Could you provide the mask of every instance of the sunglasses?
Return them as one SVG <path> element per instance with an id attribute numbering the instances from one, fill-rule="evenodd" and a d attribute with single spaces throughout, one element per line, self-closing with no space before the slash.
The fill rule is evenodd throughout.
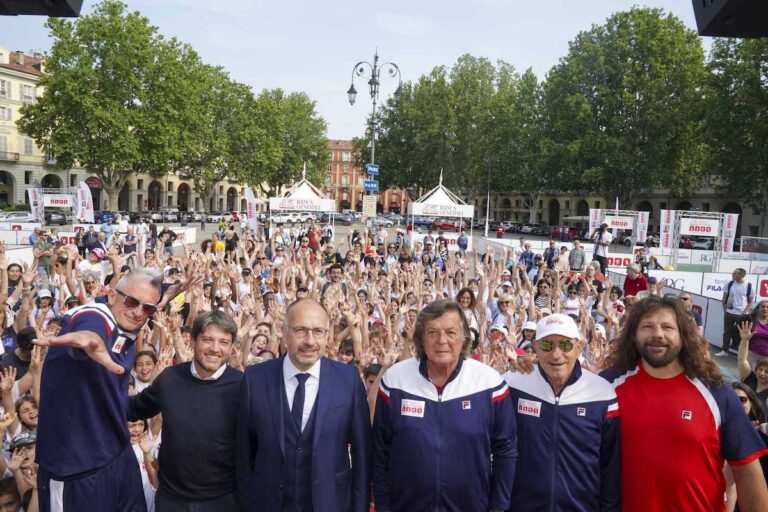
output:
<path id="1" fill-rule="evenodd" d="M 745 396 L 739 396 L 739 399 L 741 403 L 747 403 L 749 400 L 749 398 Z"/>
<path id="2" fill-rule="evenodd" d="M 554 346 L 559 346 L 560 350 L 564 353 L 570 352 L 573 349 L 574 345 L 573 341 L 569 340 L 561 340 L 556 343 L 552 341 L 548 340 L 542 340 L 538 342 L 541 350 L 545 352 L 550 352 L 556 347 Z"/>
<path id="3" fill-rule="evenodd" d="M 133 310 L 141 306 L 142 313 L 146 316 L 152 316 L 157 310 L 157 306 L 155 305 L 143 303 L 134 297 L 126 294 L 120 290 L 116 289 L 115 291 L 121 296 L 123 297 L 123 304 L 127 309 Z"/>

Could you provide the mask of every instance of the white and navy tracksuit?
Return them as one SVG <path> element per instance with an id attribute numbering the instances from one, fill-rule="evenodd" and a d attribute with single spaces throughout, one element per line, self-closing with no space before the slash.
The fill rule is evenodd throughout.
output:
<path id="1" fill-rule="evenodd" d="M 373 489 L 376 510 L 396 512 L 420 512 L 429 511 L 452 512 L 486 512 L 490 509 L 509 509 L 512 483 L 514 479 L 517 453 L 514 414 L 507 384 L 494 369 L 471 359 L 461 360 L 446 384 L 440 390 L 427 378 L 426 362 L 411 358 L 395 365 L 382 378 L 374 419 L 374 448 Z"/>
<path id="2" fill-rule="evenodd" d="M 542 369 L 537 366 L 532 373 L 508 372 L 503 375 L 509 385 L 513 406 L 516 411 L 518 442 L 518 468 L 513 485 L 512 502 L 514 511 L 549 511 L 600 512 L 621 510 L 621 483 L 618 400 L 612 386 L 600 377 L 576 365 L 571 376 L 560 393 L 555 395 Z"/>

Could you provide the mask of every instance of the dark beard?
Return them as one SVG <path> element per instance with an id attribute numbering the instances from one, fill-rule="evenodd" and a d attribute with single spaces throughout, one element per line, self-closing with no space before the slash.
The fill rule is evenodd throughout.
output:
<path id="1" fill-rule="evenodd" d="M 678 358 L 682 347 L 670 347 L 664 356 L 654 356 L 648 349 L 646 345 L 643 345 L 637 348 L 637 349 L 644 361 L 654 368 L 662 368 L 667 366 Z"/>

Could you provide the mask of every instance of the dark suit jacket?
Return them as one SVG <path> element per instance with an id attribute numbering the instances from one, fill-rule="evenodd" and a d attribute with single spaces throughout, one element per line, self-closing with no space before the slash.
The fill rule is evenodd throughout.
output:
<path id="1" fill-rule="evenodd" d="M 312 477 L 312 499 L 314 512 L 368 512 L 371 478 L 372 444 L 370 418 L 365 389 L 356 367 L 322 358 L 319 388 L 314 411 L 316 424 L 313 438 Z M 241 387 L 236 449 L 238 492 L 243 511 L 281 512 L 285 478 L 285 442 L 283 416 L 283 408 L 287 407 L 283 376 L 283 357 L 247 368 Z"/>

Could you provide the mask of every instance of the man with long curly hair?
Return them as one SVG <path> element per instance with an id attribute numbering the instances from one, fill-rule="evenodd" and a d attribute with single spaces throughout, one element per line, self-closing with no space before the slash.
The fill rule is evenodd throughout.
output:
<path id="1" fill-rule="evenodd" d="M 622 492 L 625 512 L 641 511 L 646 512 L 680 510 L 715 511 L 724 510 L 725 481 L 722 466 L 726 460 L 733 471 L 741 511 L 763 511 L 768 501 L 768 493 L 759 460 L 768 451 L 742 411 L 739 401 L 731 386 L 727 385 L 683 306 L 677 298 L 651 296 L 634 304 L 627 315 L 624 326 L 608 361 L 609 369 L 601 374 L 614 384 L 621 412 L 620 432 L 622 469 Z"/>

